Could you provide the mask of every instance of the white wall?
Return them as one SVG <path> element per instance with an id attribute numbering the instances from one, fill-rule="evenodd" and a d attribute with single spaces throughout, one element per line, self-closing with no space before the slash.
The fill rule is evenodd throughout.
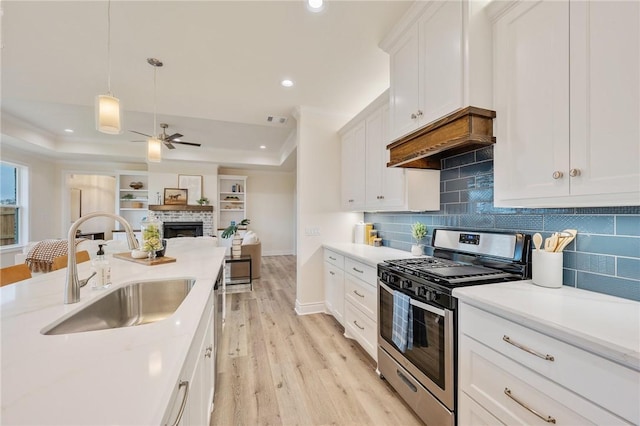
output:
<path id="1" fill-rule="evenodd" d="M 3 145 L 1 152 L 3 161 L 5 161 L 29 167 L 29 203 L 27 216 L 29 223 L 29 234 L 26 241 L 33 241 L 60 237 L 59 225 L 61 216 L 60 211 L 61 201 L 59 185 L 54 184 L 59 181 L 55 163 L 51 160 L 33 153 L 19 151 Z M 14 264 L 14 254 L 22 250 L 2 250 L 0 261 L 2 267 Z"/>
<path id="2" fill-rule="evenodd" d="M 218 174 L 247 176 L 246 190 L 247 204 L 247 210 L 246 217 L 252 221 L 248 227 L 258 235 L 262 243 L 262 256 L 277 255 L 288 255 L 295 254 L 295 201 L 296 179 L 295 172 L 287 172 L 221 168 Z"/>
<path id="3" fill-rule="evenodd" d="M 345 117 L 330 114 L 304 107 L 297 111 L 298 128 L 297 157 L 297 218 L 298 222 L 297 239 L 297 280 L 296 311 L 300 314 L 324 312 L 323 255 L 322 243 L 327 242 L 351 242 L 353 225 L 363 218 L 361 213 L 342 213 L 340 204 L 341 156 L 340 141 L 336 131 L 349 120 Z M 306 235 L 306 230 L 319 229 L 319 236 Z"/>

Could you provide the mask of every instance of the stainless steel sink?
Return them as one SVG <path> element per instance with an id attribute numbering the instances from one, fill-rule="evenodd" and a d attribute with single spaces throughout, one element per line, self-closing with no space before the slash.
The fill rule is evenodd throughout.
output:
<path id="1" fill-rule="evenodd" d="M 42 330 L 42 334 L 49 335 L 56 335 L 135 326 L 160 321 L 172 315 L 179 307 L 195 283 L 194 279 L 171 279 L 167 280 L 135 282 L 122 287 L 93 302 L 67 318 L 51 325 Z"/>

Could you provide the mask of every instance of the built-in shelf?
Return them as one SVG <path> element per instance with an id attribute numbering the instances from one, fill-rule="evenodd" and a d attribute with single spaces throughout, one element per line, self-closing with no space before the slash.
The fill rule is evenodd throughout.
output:
<path id="1" fill-rule="evenodd" d="M 213 212 L 214 208 L 213 205 L 153 205 L 149 205 L 148 209 L 152 211 L 208 211 Z"/>

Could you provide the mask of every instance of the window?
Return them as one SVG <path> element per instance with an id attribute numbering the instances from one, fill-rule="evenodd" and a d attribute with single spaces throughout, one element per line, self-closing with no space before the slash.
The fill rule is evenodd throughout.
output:
<path id="1" fill-rule="evenodd" d="M 23 202 L 25 197 L 22 196 L 21 189 L 22 177 L 26 171 L 24 167 L 4 162 L 0 162 L 0 246 L 16 245 L 20 243 L 23 236 L 21 232 L 24 213 Z"/>

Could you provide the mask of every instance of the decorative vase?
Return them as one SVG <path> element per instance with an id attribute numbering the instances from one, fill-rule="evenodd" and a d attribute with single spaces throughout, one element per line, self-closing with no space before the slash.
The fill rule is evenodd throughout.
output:
<path id="1" fill-rule="evenodd" d="M 242 236 L 238 233 L 236 232 L 233 237 L 232 243 L 231 254 L 232 252 L 232 257 L 240 257 L 241 255 Z"/>
<path id="2" fill-rule="evenodd" d="M 163 249 L 163 223 L 159 220 L 155 218 L 150 218 L 141 222 L 141 228 L 142 240 L 140 249 L 148 253 L 148 259 L 151 260 L 156 257 L 156 252 Z"/>
<path id="3" fill-rule="evenodd" d="M 423 246 L 418 244 L 414 244 L 411 248 L 411 254 L 415 256 L 423 255 Z"/>

